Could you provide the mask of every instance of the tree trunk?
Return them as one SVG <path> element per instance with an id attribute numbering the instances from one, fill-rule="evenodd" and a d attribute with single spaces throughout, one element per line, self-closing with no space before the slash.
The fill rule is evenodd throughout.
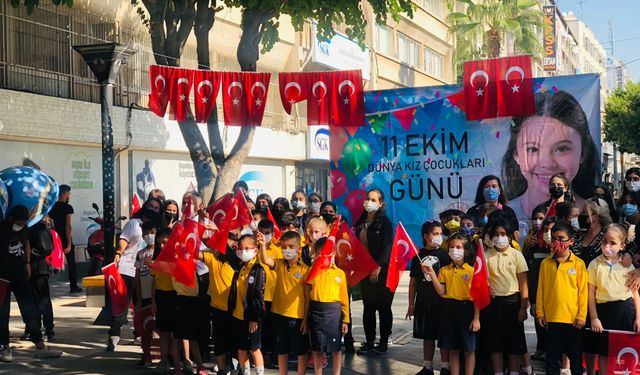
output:
<path id="1" fill-rule="evenodd" d="M 488 52 L 489 58 L 495 58 L 500 56 L 501 48 L 501 37 L 500 33 L 496 30 L 490 29 L 492 30 L 487 31 L 488 45 Z"/>

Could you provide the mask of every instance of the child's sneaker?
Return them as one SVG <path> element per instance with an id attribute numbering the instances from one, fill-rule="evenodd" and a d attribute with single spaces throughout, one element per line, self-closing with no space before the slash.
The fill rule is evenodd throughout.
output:
<path id="1" fill-rule="evenodd" d="M 13 360 L 12 353 L 10 348 L 7 344 L 7 346 L 1 346 L 0 349 L 0 361 L 3 362 L 12 362 Z"/>
<path id="2" fill-rule="evenodd" d="M 415 375 L 434 375 L 434 374 L 433 370 L 429 369 L 425 367 L 424 367 Z"/>
<path id="3" fill-rule="evenodd" d="M 386 354 L 388 350 L 388 344 L 385 342 L 380 342 L 373 350 L 375 354 L 379 355 Z"/>
<path id="4" fill-rule="evenodd" d="M 109 352 L 114 352 L 117 345 L 120 339 L 120 337 L 118 336 L 109 336 L 108 339 L 106 351 Z"/>
<path id="5" fill-rule="evenodd" d="M 57 358 L 62 356 L 62 351 L 51 349 L 47 347 L 45 347 L 41 349 L 36 349 L 35 354 L 35 358 L 47 359 L 48 358 Z"/>
<path id="6" fill-rule="evenodd" d="M 367 342 L 362 344 L 361 345 L 361 346 L 357 352 L 358 355 L 366 354 L 370 353 L 374 348 L 374 344 L 372 343 Z"/>
<path id="7" fill-rule="evenodd" d="M 440 371 L 440 375 L 451 375 L 451 372 L 449 368 L 444 368 L 443 366 Z"/>

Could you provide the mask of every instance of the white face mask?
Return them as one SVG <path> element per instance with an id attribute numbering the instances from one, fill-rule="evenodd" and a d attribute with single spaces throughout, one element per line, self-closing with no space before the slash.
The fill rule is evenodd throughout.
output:
<path id="1" fill-rule="evenodd" d="M 450 250 L 449 248 L 449 255 L 452 260 L 459 260 L 463 259 L 464 255 L 464 250 L 462 249 L 451 248 Z"/>
<path id="2" fill-rule="evenodd" d="M 236 254 L 239 259 L 243 262 L 249 262 L 254 258 L 256 254 L 256 249 L 254 248 L 250 248 L 252 249 L 236 250 Z"/>
<path id="3" fill-rule="evenodd" d="M 273 237 L 273 234 L 267 234 L 269 235 L 265 235 L 265 240 L 268 244 L 269 241 L 270 243 Z"/>
<path id="4" fill-rule="evenodd" d="M 320 210 L 321 203 L 319 202 L 313 202 L 310 204 L 310 208 L 313 213 L 318 213 Z"/>
<path id="5" fill-rule="evenodd" d="M 13 224 L 12 229 L 15 232 L 20 232 L 24 227 L 23 225 Z"/>
<path id="6" fill-rule="evenodd" d="M 240 232 L 241 237 L 243 235 L 253 235 L 253 232 L 251 228 L 247 227 L 246 228 L 242 228 L 244 229 Z"/>
<path id="7" fill-rule="evenodd" d="M 259 221 L 254 221 L 256 220 L 252 221 L 249 225 L 249 227 L 253 232 L 254 230 L 254 232 L 258 230 L 258 225 Z"/>
<path id="8" fill-rule="evenodd" d="M 534 225 L 539 229 L 541 228 L 543 221 L 543 219 L 537 219 L 534 221 Z"/>
<path id="9" fill-rule="evenodd" d="M 577 217 L 570 219 L 571 226 L 572 226 L 574 230 L 579 230 L 580 228 L 580 226 L 579 221 Z"/>
<path id="10" fill-rule="evenodd" d="M 306 205 L 305 201 L 293 201 L 293 207 L 296 209 L 303 209 L 307 206 Z"/>
<path id="11" fill-rule="evenodd" d="M 509 238 L 506 236 L 494 236 L 492 240 L 493 243 L 496 248 L 501 250 L 507 248 L 509 245 Z"/>
<path id="12" fill-rule="evenodd" d="M 626 184 L 627 189 L 632 192 L 636 192 L 640 191 L 640 181 L 626 181 L 625 186 Z"/>
<path id="13" fill-rule="evenodd" d="M 432 243 L 434 247 L 438 247 L 442 244 L 443 240 L 443 238 L 440 234 L 439 236 L 436 236 L 432 237 Z"/>
<path id="14" fill-rule="evenodd" d="M 364 207 L 367 212 L 372 213 L 377 211 L 380 207 L 379 203 L 371 201 L 365 201 L 364 203 Z"/>
<path id="15" fill-rule="evenodd" d="M 551 231 L 549 230 L 543 234 L 543 239 L 546 244 L 549 245 L 551 244 Z"/>
<path id="16" fill-rule="evenodd" d="M 283 248 L 282 251 L 284 259 L 289 260 L 291 260 L 295 258 L 298 254 L 298 249 L 292 248 Z"/>
<path id="17" fill-rule="evenodd" d="M 610 259 L 614 257 L 618 254 L 619 250 L 618 249 L 614 249 L 610 246 L 612 245 L 605 245 L 603 244 L 601 248 L 602 250 L 602 252 L 605 257 L 605 258 Z"/>

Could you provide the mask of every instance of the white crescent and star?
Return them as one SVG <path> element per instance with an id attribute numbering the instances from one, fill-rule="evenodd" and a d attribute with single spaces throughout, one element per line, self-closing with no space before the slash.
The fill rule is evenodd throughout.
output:
<path id="1" fill-rule="evenodd" d="M 161 93 L 163 92 L 166 86 L 166 81 L 164 77 L 165 76 L 159 75 L 155 78 L 154 84 L 157 90 Z M 158 86 L 158 82 L 161 81 L 162 83 L 162 89 L 159 89 Z"/>
<path id="2" fill-rule="evenodd" d="M 233 207 L 235 211 L 234 218 L 233 216 L 232 220 L 236 220 L 239 214 L 239 210 L 238 205 L 234 205 Z"/>
<path id="3" fill-rule="evenodd" d="M 481 77 L 485 78 L 486 81 L 484 86 L 485 88 L 488 86 L 489 82 L 489 75 L 483 70 L 476 70 L 471 74 L 470 79 L 470 85 L 475 89 L 474 81 L 476 77 Z M 479 88 L 476 92 L 478 97 L 479 96 L 483 96 L 484 90 L 485 89 Z"/>
<path id="4" fill-rule="evenodd" d="M 107 280 L 107 284 L 109 289 L 112 290 L 114 295 L 118 295 L 117 283 L 114 276 L 110 274 Z M 113 282 L 113 288 L 112 285 L 112 280 Z"/>
<path id="5" fill-rule="evenodd" d="M 229 97 L 233 97 L 231 93 L 232 88 L 234 87 L 238 87 L 240 90 L 240 94 L 238 97 L 234 97 L 232 101 L 233 103 L 233 105 L 239 105 L 239 101 L 238 98 L 241 97 L 242 97 L 243 92 L 243 88 L 241 83 L 238 81 L 233 81 L 229 86 L 227 92 Z"/>
<path id="6" fill-rule="evenodd" d="M 211 96 L 213 92 L 213 84 L 208 80 L 204 80 L 199 83 L 197 87 L 197 91 L 202 97 L 202 102 L 205 103 L 208 101 L 208 97 L 212 97 Z M 209 94 L 205 96 L 205 95 L 200 92 L 201 88 L 205 86 L 209 86 Z"/>
<path id="7" fill-rule="evenodd" d="M 301 86 L 296 82 L 290 82 L 286 84 L 283 91 L 285 94 L 285 99 L 287 99 L 292 105 L 295 101 L 293 99 L 289 99 L 288 95 L 287 94 L 287 90 L 292 87 L 297 89 L 298 91 L 297 95 L 295 96 L 299 96 L 301 94 L 302 90 Z"/>
<path id="8" fill-rule="evenodd" d="M 344 244 L 344 245 L 348 247 L 349 256 L 352 249 L 351 245 L 348 240 L 342 239 L 341 239 L 336 242 L 336 245 L 338 249 L 339 252 L 340 250 L 340 246 Z"/>
<path id="9" fill-rule="evenodd" d="M 520 74 L 520 82 L 521 84 L 524 80 L 525 74 L 522 68 L 518 66 L 511 66 L 506 72 L 505 76 L 505 80 L 508 86 L 509 84 L 509 75 L 514 72 L 516 72 Z M 514 93 L 519 92 L 519 88 L 521 88 L 516 84 L 514 84 L 511 88 Z"/>
<path id="10" fill-rule="evenodd" d="M 476 262 L 478 265 L 478 267 L 474 273 L 474 275 L 475 275 L 482 271 L 483 267 L 483 263 L 482 259 L 478 256 L 476 256 Z"/>
<path id="11" fill-rule="evenodd" d="M 226 213 L 224 210 L 220 209 L 219 209 L 215 211 L 211 219 L 214 223 L 218 223 L 216 222 L 216 218 L 218 215 L 222 215 L 222 220 L 224 220 L 225 215 L 226 217 Z"/>
<path id="12" fill-rule="evenodd" d="M 620 365 L 620 363 L 621 359 L 624 354 L 630 354 L 634 357 L 635 361 L 635 364 L 637 364 L 639 360 L 639 355 L 637 351 L 633 348 L 629 347 L 624 347 L 618 352 L 617 357 L 617 364 Z"/>
<path id="13" fill-rule="evenodd" d="M 177 84 L 178 86 L 183 83 L 187 85 L 188 88 L 189 82 L 188 78 L 186 78 L 182 77 L 177 80 Z M 186 99 L 186 95 L 182 94 L 180 96 L 180 100 L 183 101 L 187 100 Z"/>
<path id="14" fill-rule="evenodd" d="M 197 237 L 196 233 L 190 233 L 185 240 L 185 247 L 188 253 L 192 252 L 195 250 L 195 246 L 197 243 Z M 193 248 L 189 248 L 188 245 L 188 244 L 191 239 L 193 242 Z"/>
<path id="15" fill-rule="evenodd" d="M 264 98 L 266 93 L 266 89 L 265 85 L 261 82 L 256 82 L 252 85 L 251 90 L 251 92 L 252 96 L 256 96 L 254 92 L 255 88 L 261 88 L 262 90 L 262 98 Z M 260 107 L 263 101 L 264 100 L 258 99 L 255 100 L 256 104 L 256 106 Z"/>
<path id="16" fill-rule="evenodd" d="M 317 81 L 312 87 L 312 94 L 320 99 L 318 101 L 319 103 L 326 94 L 327 90 L 327 88 L 324 82 L 322 81 Z M 323 88 L 323 92 L 322 96 L 318 97 L 317 93 L 316 95 L 316 90 L 318 87 L 322 87 Z"/>
<path id="17" fill-rule="evenodd" d="M 402 246 L 405 249 L 403 254 L 402 254 L 400 258 L 404 258 L 409 251 L 410 248 L 408 242 L 404 240 L 399 240 L 398 242 L 398 246 Z"/>
<path id="18" fill-rule="evenodd" d="M 346 86 L 351 88 L 351 92 L 350 92 L 349 96 L 343 99 L 345 105 L 350 103 L 349 102 L 349 97 L 353 96 L 355 93 L 356 89 L 354 84 L 349 80 L 344 80 L 339 84 L 338 88 L 338 92 L 342 97 L 342 88 Z"/>

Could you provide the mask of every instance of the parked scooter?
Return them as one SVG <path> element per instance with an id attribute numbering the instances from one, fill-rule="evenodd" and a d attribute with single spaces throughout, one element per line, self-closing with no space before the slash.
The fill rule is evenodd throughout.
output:
<path id="1" fill-rule="evenodd" d="M 90 264 L 88 274 L 88 276 L 92 276 L 102 274 L 102 268 L 104 265 L 105 258 L 104 241 L 104 219 L 99 212 L 99 206 L 93 202 L 92 207 L 96 210 L 97 216 L 88 218 L 98 225 L 97 226 L 93 224 L 87 228 L 88 236 L 86 251 Z M 120 216 L 115 220 L 116 238 L 116 244 L 117 244 L 120 236 L 121 230 L 120 224 L 122 220 L 126 220 L 127 216 Z"/>

